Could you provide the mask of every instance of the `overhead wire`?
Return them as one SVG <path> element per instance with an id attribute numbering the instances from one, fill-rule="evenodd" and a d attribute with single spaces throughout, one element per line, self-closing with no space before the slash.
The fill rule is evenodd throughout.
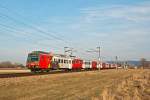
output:
<path id="1" fill-rule="evenodd" d="M 46 32 L 28 23 L 27 25 L 25 22 L 21 21 L 18 22 L 20 23 L 29 27 L 30 27 L 35 30 L 39 32 L 44 34 L 46 37 L 50 37 L 50 36 L 55 39 L 61 41 L 65 42 L 66 43 L 68 42 L 63 39 L 52 34 L 48 32 Z M 0 7 L 6 9 L 8 11 L 18 15 L 22 17 L 21 15 L 12 10 L 11 10 L 8 8 L 2 5 L 0 5 Z M 13 18 L 9 16 L 5 15 L 5 17 L 7 17 L 15 21 L 18 21 Z M 26 20 L 25 18 L 24 20 Z M 31 23 L 31 22 L 30 21 L 30 23 Z"/>
<path id="2" fill-rule="evenodd" d="M 0 26 L 0 28 L 4 31 L 9 31 L 10 33 L 8 34 L 14 37 L 20 38 L 21 34 L 20 36 L 12 33 L 17 33 L 15 32 L 19 33 L 23 33 L 25 35 L 22 37 L 28 37 L 23 39 L 26 39 L 22 41 L 26 41 L 25 40 L 27 41 L 31 43 L 31 42 L 35 44 L 33 45 L 39 45 L 37 41 L 33 40 L 33 38 L 26 36 L 26 33 L 28 33 L 22 30 L 20 30 L 11 26 L 10 26 L 3 24 L 0 23 L 1 28 Z M 56 45 L 53 47 L 58 48 L 60 47 Z M 53 46 L 51 45 L 46 45 L 49 46 Z M 42 46 L 44 45 L 43 43 Z M 3 26 L 3 30 L 2 28 Z"/>
<path id="3" fill-rule="evenodd" d="M 22 25 L 29 26 L 27 24 L 25 24 L 7 15 L 4 15 L 4 14 L 0 13 L 0 17 L 4 16 L 3 17 L 5 17 L 15 22 L 22 24 Z M 40 34 L 38 33 L 38 34 L 36 34 L 38 36 L 45 38 L 45 39 L 52 40 L 53 39 L 48 37 L 48 36 L 44 36 L 43 34 Z M 34 29 L 32 28 L 32 29 Z M 36 30 L 37 31 L 37 30 Z M 40 33 L 41 33 L 41 32 Z M 34 36 L 35 36 L 35 35 Z"/>
<path id="4" fill-rule="evenodd" d="M 41 43 L 38 43 L 38 41 L 31 41 L 31 38 L 26 38 L 23 41 L 20 42 L 24 42 L 24 41 L 29 42 L 31 44 L 32 43 L 34 46 L 38 46 L 39 47 L 39 44 L 40 46 L 51 46 L 51 47 L 55 47 L 55 48 L 61 48 L 58 46 L 57 45 L 46 45 Z M 5 29 L 2 29 L 2 27 L 0 27 L 2 32 L 3 31 L 4 34 L 5 32 L 9 32 L 9 35 L 11 35 L 11 36 L 9 36 L 9 38 L 20 38 L 18 35 L 15 35 L 13 33 L 16 32 L 17 30 L 14 30 L 7 27 L 5 27 Z M 6 31 L 4 32 L 4 31 Z M 11 33 L 11 34 L 10 34 Z M 8 36 L 7 36 L 8 37 Z M 15 39 L 14 39 L 15 40 Z"/>
<path id="5" fill-rule="evenodd" d="M 40 33 L 43 33 L 43 31 L 34 27 L 34 26 L 29 25 L 23 22 L 19 21 L 13 18 L 13 17 L 10 17 L 10 16 L 0 13 L 1 16 L 2 18 L 2 16 L 5 17 L 13 21 L 24 25 L 30 27 L 36 31 L 40 32 Z M 48 37 L 52 36 L 52 35 L 49 36 L 49 35 L 46 36 L 46 35 L 40 34 L 40 37 L 46 38 L 44 40 L 47 39 L 47 40 L 50 40 L 50 39 L 52 40 L 51 38 Z M 4 27 L 13 29 L 13 30 L 18 31 L 18 30 L 16 30 L 15 28 L 9 26 L 3 25 Z M 58 38 L 53 36 L 53 38 L 57 39 L 57 40 L 62 40 Z M 26 33 L 29 33 L 29 32 L 26 32 Z M 37 36 L 37 35 L 34 35 L 34 36 Z M 57 49 L 59 46 L 57 46 Z M 21 32 L 23 32 L 21 31 Z M 1 24 L 2 25 L 2 24 Z M 38 34 L 39 35 L 39 34 Z"/>

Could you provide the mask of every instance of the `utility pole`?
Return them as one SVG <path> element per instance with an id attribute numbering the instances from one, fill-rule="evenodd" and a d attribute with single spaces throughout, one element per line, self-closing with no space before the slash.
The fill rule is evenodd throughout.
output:
<path id="1" fill-rule="evenodd" d="M 70 56 L 74 55 L 73 54 L 73 48 L 70 48 Z"/>
<path id="2" fill-rule="evenodd" d="M 97 53 L 98 51 L 98 64 L 99 68 L 98 68 L 100 71 L 100 63 L 101 59 L 100 50 L 101 49 L 99 45 L 97 48 L 98 50 L 93 49 L 85 51 L 88 52 L 96 52 Z"/>
<path id="3" fill-rule="evenodd" d="M 70 47 L 64 47 L 64 54 L 65 56 L 67 51 L 68 52 L 66 49 Z"/>
<path id="4" fill-rule="evenodd" d="M 117 64 L 116 69 L 118 69 L 118 57 L 117 56 L 115 57 L 116 61 L 116 66 Z"/>
<path id="5" fill-rule="evenodd" d="M 68 47 L 64 47 L 64 55 L 68 55 L 65 53 L 69 52 L 71 57 L 72 55 L 73 57 L 73 52 L 77 52 L 72 49 L 74 48 Z"/>
<path id="6" fill-rule="evenodd" d="M 101 62 L 100 55 L 100 45 L 98 48 L 97 46 L 98 52 L 99 57 L 98 55 L 98 60 L 99 64 L 98 62 L 99 68 L 100 71 L 100 60 Z"/>

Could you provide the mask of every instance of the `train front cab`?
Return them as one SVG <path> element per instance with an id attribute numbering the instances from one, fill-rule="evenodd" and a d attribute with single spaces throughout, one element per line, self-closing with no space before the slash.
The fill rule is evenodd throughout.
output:
<path id="1" fill-rule="evenodd" d="M 26 65 L 29 70 L 30 68 L 31 72 L 44 71 L 49 71 L 51 68 L 51 62 L 52 56 L 48 55 L 50 54 L 36 53 L 30 53 L 28 56 Z"/>

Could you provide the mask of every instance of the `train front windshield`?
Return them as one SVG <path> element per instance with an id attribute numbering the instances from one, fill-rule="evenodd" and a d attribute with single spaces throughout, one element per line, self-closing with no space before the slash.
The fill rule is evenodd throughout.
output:
<path id="1" fill-rule="evenodd" d="M 28 55 L 27 63 L 28 62 L 34 62 L 39 60 L 39 59 L 38 55 Z"/>

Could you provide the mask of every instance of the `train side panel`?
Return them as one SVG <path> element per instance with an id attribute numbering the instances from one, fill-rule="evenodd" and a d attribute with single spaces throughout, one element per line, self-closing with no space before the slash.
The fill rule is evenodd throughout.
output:
<path id="1" fill-rule="evenodd" d="M 72 69 L 82 69 L 83 64 L 83 60 L 77 59 L 73 59 L 72 62 Z"/>
<path id="2" fill-rule="evenodd" d="M 109 69 L 109 63 L 106 63 L 106 67 L 105 65 L 106 69 Z"/>
<path id="3" fill-rule="evenodd" d="M 97 69 L 98 64 L 97 61 L 92 61 L 92 69 Z"/>
<path id="4" fill-rule="evenodd" d="M 59 58 L 59 68 L 62 69 L 72 69 L 72 60 L 70 59 L 61 58 L 60 60 Z"/>
<path id="5" fill-rule="evenodd" d="M 106 63 L 102 63 L 102 69 L 106 69 Z"/>
<path id="6" fill-rule="evenodd" d="M 45 54 L 40 54 L 39 57 L 40 58 L 39 61 L 39 68 L 42 69 L 46 69 L 51 68 L 51 62 L 52 56 Z"/>
<path id="7" fill-rule="evenodd" d="M 117 68 L 117 64 L 111 64 L 111 69 L 113 69 Z"/>
<path id="8" fill-rule="evenodd" d="M 85 66 L 85 69 L 92 69 L 92 65 L 90 61 L 86 61 L 84 62 Z"/>

